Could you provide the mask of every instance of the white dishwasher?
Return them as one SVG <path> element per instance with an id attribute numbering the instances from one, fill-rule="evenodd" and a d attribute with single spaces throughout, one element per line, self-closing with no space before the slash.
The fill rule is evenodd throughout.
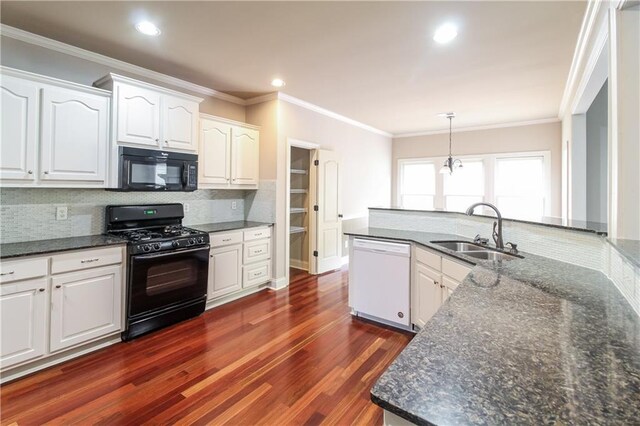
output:
<path id="1" fill-rule="evenodd" d="M 377 240 L 355 238 L 353 242 L 353 258 L 350 264 L 350 284 L 351 290 L 350 304 L 354 314 L 373 320 L 406 329 L 410 329 L 410 268 L 411 246 L 408 244 Z"/>

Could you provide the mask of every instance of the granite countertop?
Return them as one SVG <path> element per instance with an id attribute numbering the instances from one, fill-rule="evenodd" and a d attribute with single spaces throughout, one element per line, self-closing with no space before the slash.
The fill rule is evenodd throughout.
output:
<path id="1" fill-rule="evenodd" d="M 190 228 L 196 229 L 201 231 L 210 233 L 251 228 L 268 226 L 272 226 L 272 223 L 268 223 L 249 221 L 232 221 L 230 222 L 225 222 L 204 224 L 194 225 L 189 225 Z"/>
<path id="2" fill-rule="evenodd" d="M 372 401 L 389 411 L 418 424 L 635 424 L 640 417 L 640 319 L 609 279 L 601 272 L 526 253 L 525 258 L 506 262 L 478 261 L 431 244 L 433 240 L 468 240 L 454 235 L 367 228 L 347 235 L 411 241 L 477 265 L 447 301 L 383 374 L 371 390 Z"/>
<path id="3" fill-rule="evenodd" d="M 0 244 L 0 259 L 7 259 L 35 255 L 39 255 L 57 252 L 92 248 L 122 244 L 126 244 L 125 240 L 112 236 L 96 235 L 84 236 L 32 241 Z"/>
<path id="4" fill-rule="evenodd" d="M 530 220 L 503 218 L 505 222 L 515 222 L 531 224 L 570 230 L 594 233 L 598 235 L 606 236 L 608 231 L 608 225 L 604 223 L 590 221 L 568 220 L 557 217 L 544 216 L 534 220 Z M 369 210 L 382 210 L 397 211 L 438 213 L 462 216 L 466 216 L 466 213 L 441 210 L 428 210 L 410 209 L 397 206 L 389 206 L 387 207 L 369 207 Z M 488 218 L 495 220 L 495 216 L 488 216 L 476 212 L 473 216 Z"/>
<path id="5" fill-rule="evenodd" d="M 619 239 L 609 238 L 608 240 L 612 245 L 616 247 L 618 251 L 624 255 L 629 261 L 635 264 L 635 266 L 640 268 L 640 241 L 636 240 L 623 239 Z"/>

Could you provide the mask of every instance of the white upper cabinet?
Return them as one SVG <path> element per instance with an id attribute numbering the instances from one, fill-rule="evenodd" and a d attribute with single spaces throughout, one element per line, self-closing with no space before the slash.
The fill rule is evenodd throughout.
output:
<path id="1" fill-rule="evenodd" d="M 128 143 L 153 147 L 157 147 L 160 139 L 160 94 L 151 90 L 127 85 L 118 85 L 114 91 L 114 108 L 117 112 L 116 128 L 118 141 Z"/>
<path id="2" fill-rule="evenodd" d="M 157 149 L 186 152 L 198 152 L 198 119 L 200 98 L 114 74 L 109 74 L 95 83 L 96 86 L 112 90 L 114 99 L 112 115 L 115 119 L 113 125 L 113 146 L 124 145 L 150 149 Z"/>
<path id="3" fill-rule="evenodd" d="M 210 184 L 225 185 L 229 184 L 231 177 L 231 136 L 232 126 L 228 124 L 205 118 L 201 118 L 200 124 L 199 172 L 200 170 L 199 183 L 202 185 Z"/>
<path id="4" fill-rule="evenodd" d="M 162 105 L 163 139 L 163 143 L 166 148 L 194 151 L 198 150 L 197 143 L 198 139 L 197 128 L 199 109 L 198 103 L 178 97 L 170 96 L 164 96 Z"/>
<path id="5" fill-rule="evenodd" d="M 103 96 L 79 93 L 68 89 L 44 87 L 42 94 L 41 151 L 40 180 L 71 180 L 105 182 L 107 155 L 109 100 Z"/>
<path id="6" fill-rule="evenodd" d="M 0 184 L 4 186 L 33 187 L 102 188 L 106 187 L 106 175 L 108 156 L 110 93 L 106 91 L 9 68 L 1 67 L 2 102 L 0 111 L 2 130 L 0 165 Z"/>
<path id="7" fill-rule="evenodd" d="M 230 189 L 257 189 L 259 181 L 259 132 L 257 127 L 217 117 L 201 114 L 200 118 L 199 169 L 199 188 Z"/>
<path id="8" fill-rule="evenodd" d="M 232 131 L 232 164 L 231 183 L 235 185 L 257 185 L 259 178 L 259 136 L 258 131 L 249 128 L 235 127 Z"/>
<path id="9" fill-rule="evenodd" d="M 12 179 L 32 181 L 35 179 L 35 167 L 38 115 L 38 95 L 39 89 L 37 84 L 29 81 L 3 75 L 0 81 L 1 99 L 1 108 L 0 179 Z"/>

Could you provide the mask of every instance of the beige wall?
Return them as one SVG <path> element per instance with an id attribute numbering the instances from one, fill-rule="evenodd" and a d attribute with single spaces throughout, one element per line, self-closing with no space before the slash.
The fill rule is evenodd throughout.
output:
<path id="1" fill-rule="evenodd" d="M 551 151 L 551 216 L 561 216 L 561 122 L 556 122 L 539 124 L 522 126 L 469 131 L 453 131 L 453 155 L 470 155 L 535 151 Z M 397 179 L 397 163 L 399 159 L 448 156 L 448 133 L 402 138 L 393 138 L 393 198 L 394 204 L 396 199 Z"/>
<path id="2" fill-rule="evenodd" d="M 278 133 L 278 100 L 273 100 L 266 102 L 247 106 L 245 111 L 246 122 L 252 124 L 260 126 L 260 180 L 275 180 L 276 176 Z"/>
<path id="3" fill-rule="evenodd" d="M 390 202 L 391 186 L 391 138 L 368 131 L 287 102 L 280 102 L 281 118 L 280 137 L 298 139 L 318 144 L 321 149 L 334 151 L 340 156 L 342 163 L 342 203 L 343 213 L 346 219 L 367 216 L 367 207 L 385 205 Z"/>
<path id="4" fill-rule="evenodd" d="M 206 113 L 239 121 L 245 121 L 245 106 L 236 104 L 216 98 L 206 96 L 158 82 L 114 68 L 90 61 L 37 46 L 7 37 L 0 37 L 0 64 L 10 67 L 90 86 L 97 80 L 111 72 L 119 74 L 200 97 L 204 99 L 200 106 L 200 112 Z"/>

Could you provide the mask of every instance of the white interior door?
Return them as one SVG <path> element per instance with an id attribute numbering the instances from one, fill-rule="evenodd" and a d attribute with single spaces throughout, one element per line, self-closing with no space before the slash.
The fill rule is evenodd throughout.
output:
<path id="1" fill-rule="evenodd" d="M 340 176 L 341 171 L 339 158 L 334 152 L 322 150 L 316 150 L 313 160 L 311 181 L 315 181 L 315 205 L 319 206 L 315 213 L 315 231 L 311 230 L 315 235 L 311 246 L 316 248 L 313 258 L 315 262 L 315 273 L 320 274 L 332 270 L 337 269 L 341 266 L 342 226 L 341 201 L 340 190 L 341 183 Z"/>
<path id="2" fill-rule="evenodd" d="M 34 171 L 36 155 L 38 99 L 38 86 L 34 83 L 3 75 L 0 83 L 1 89 L 1 106 L 0 175 L 0 179 L 15 179 L 32 181 L 35 177 Z"/>

